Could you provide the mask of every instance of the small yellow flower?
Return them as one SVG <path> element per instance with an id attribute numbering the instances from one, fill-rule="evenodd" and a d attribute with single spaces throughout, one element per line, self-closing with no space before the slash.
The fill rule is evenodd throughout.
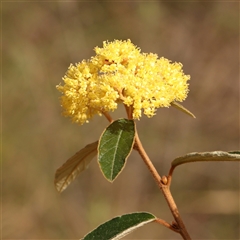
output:
<path id="1" fill-rule="evenodd" d="M 157 108 L 162 107 L 169 107 L 173 101 L 183 101 L 187 96 L 189 75 L 185 75 L 182 70 L 182 64 L 178 63 L 172 63 L 163 57 L 159 58 L 156 54 L 151 54 L 141 53 L 140 49 L 133 45 L 130 40 L 124 41 L 116 40 L 112 42 L 103 42 L 103 48 L 96 47 L 95 50 L 96 55 L 89 60 L 80 62 L 75 65 L 70 65 L 66 74 L 63 78 L 64 85 L 58 84 L 57 89 L 63 94 L 61 97 L 61 104 L 64 110 L 64 115 L 72 118 L 73 122 L 81 124 L 85 123 L 96 114 L 101 115 L 110 111 L 114 111 L 117 107 L 118 103 L 122 103 L 129 107 L 132 107 L 132 117 L 138 120 L 141 116 L 142 112 L 149 117 L 154 116 Z"/>

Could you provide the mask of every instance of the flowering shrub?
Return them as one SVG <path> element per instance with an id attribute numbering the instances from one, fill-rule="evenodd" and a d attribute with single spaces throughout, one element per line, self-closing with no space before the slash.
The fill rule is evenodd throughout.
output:
<path id="1" fill-rule="evenodd" d="M 64 84 L 56 87 L 62 94 L 61 99 L 64 115 L 71 118 L 75 122 L 81 125 L 88 121 L 95 115 L 104 115 L 110 123 L 103 132 L 99 140 L 87 145 L 73 156 L 56 171 L 55 184 L 58 191 L 62 192 L 86 167 L 96 155 L 101 170 L 105 178 L 111 182 L 117 178 L 126 165 L 126 160 L 132 151 L 136 149 L 149 170 L 165 198 L 171 211 L 174 221 L 169 223 L 150 213 L 144 212 L 131 213 L 116 217 L 101 225 L 85 236 L 83 240 L 101 240 L 120 239 L 134 230 L 150 222 L 156 222 L 181 235 L 183 239 L 191 239 L 181 217 L 170 190 L 173 172 L 176 167 L 182 164 L 200 161 L 240 161 L 240 151 L 223 152 L 219 151 L 200 153 L 194 152 L 173 160 L 167 176 L 160 176 L 144 149 L 139 138 L 135 120 L 139 120 L 143 113 L 150 118 L 154 116 L 157 108 L 173 106 L 195 118 L 194 114 L 175 101 L 182 102 L 187 96 L 189 75 L 183 74 L 181 63 L 172 63 L 168 60 L 151 53 L 141 53 L 140 49 L 133 45 L 130 40 L 124 41 L 116 40 L 112 42 L 103 42 L 103 48 L 95 47 L 95 55 L 89 60 L 85 60 L 75 65 L 70 65 L 66 74 L 63 78 Z M 109 113 L 115 111 L 120 103 L 125 106 L 127 118 L 113 120 Z"/>

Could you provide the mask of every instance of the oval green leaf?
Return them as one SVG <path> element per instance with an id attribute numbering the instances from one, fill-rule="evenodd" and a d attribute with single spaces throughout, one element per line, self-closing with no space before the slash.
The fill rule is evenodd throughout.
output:
<path id="1" fill-rule="evenodd" d="M 55 174 L 55 178 L 54 183 L 56 188 L 58 192 L 60 192 L 64 191 L 71 182 L 83 171 L 87 168 L 91 161 L 97 153 L 97 151 L 98 141 L 95 142 L 87 145 L 73 156 L 70 158 L 58 169 L 57 170 Z"/>
<path id="2" fill-rule="evenodd" d="M 133 231 L 142 226 L 155 220 L 156 218 L 155 216 L 149 213 L 145 212 L 140 212 L 138 213 L 133 213 L 120 216 L 114 218 L 107 222 L 106 222 L 99 226 L 91 232 L 86 235 L 83 239 L 84 240 L 115 240 L 120 239 L 129 234 Z"/>
<path id="3" fill-rule="evenodd" d="M 228 152 L 220 151 L 215 151 L 211 152 L 196 152 L 190 153 L 184 156 L 176 158 L 176 159 L 172 161 L 171 166 L 172 164 L 172 168 L 174 168 L 179 165 L 187 163 L 195 162 L 212 161 L 240 161 L 240 151 L 232 151 Z"/>
<path id="4" fill-rule="evenodd" d="M 99 141 L 98 150 L 98 161 L 102 172 L 106 179 L 112 182 L 118 175 L 121 171 L 125 165 L 127 158 L 131 152 L 133 147 L 135 136 L 135 124 L 133 120 L 122 119 L 118 119 L 110 124 L 103 133 Z"/>

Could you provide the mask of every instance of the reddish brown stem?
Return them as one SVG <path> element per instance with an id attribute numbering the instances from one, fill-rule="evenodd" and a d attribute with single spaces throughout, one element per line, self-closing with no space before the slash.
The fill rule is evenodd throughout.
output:
<path id="1" fill-rule="evenodd" d="M 124 104 L 125 109 L 128 117 L 128 119 L 132 120 L 133 119 L 132 116 L 133 110 L 132 106 L 128 106 Z"/>
<path id="2" fill-rule="evenodd" d="M 143 160 L 147 166 L 149 170 L 153 176 L 155 180 L 158 185 L 161 184 L 161 178 L 156 169 L 149 158 L 143 147 L 138 135 L 137 131 L 136 129 L 135 138 L 136 148 Z"/>
<path id="3" fill-rule="evenodd" d="M 113 121 L 114 121 L 108 112 L 102 112 L 102 113 L 107 119 L 111 124 Z"/>
<path id="4" fill-rule="evenodd" d="M 176 225 L 172 225 L 161 219 L 158 218 L 154 221 L 172 230 L 173 231 L 178 232 L 176 233 L 180 233 L 179 229 L 174 226 Z"/>
<path id="5" fill-rule="evenodd" d="M 168 178 L 167 176 L 168 182 L 167 183 L 168 187 L 170 187 L 172 179 L 172 175 L 175 167 L 172 167 L 172 165 L 169 171 L 168 176 Z"/>
<path id="6" fill-rule="evenodd" d="M 153 177 L 157 183 L 163 194 L 166 200 L 174 218 L 177 224 L 179 232 L 183 238 L 183 239 L 187 240 L 191 240 L 191 238 L 186 229 L 176 205 L 170 191 L 170 186 L 168 183 L 168 179 L 165 177 L 162 179 L 160 175 L 158 173 L 144 149 L 138 135 L 137 131 L 136 129 L 135 138 L 135 144 L 134 148 L 138 151 L 143 160 L 147 166 Z"/>

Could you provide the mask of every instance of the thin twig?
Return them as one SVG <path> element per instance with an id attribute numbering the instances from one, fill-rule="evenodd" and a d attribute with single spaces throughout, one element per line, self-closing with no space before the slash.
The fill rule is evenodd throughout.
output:
<path id="1" fill-rule="evenodd" d="M 147 166 L 149 170 L 152 174 L 154 178 L 158 185 L 161 184 L 161 178 L 156 169 L 152 163 L 144 149 L 138 135 L 138 133 L 136 129 L 135 136 L 135 143 L 136 149 L 139 153 L 143 160 Z"/>
<path id="2" fill-rule="evenodd" d="M 163 185 L 162 183 L 161 189 L 164 196 L 168 204 L 174 218 L 178 225 L 180 232 L 179 232 L 183 238 L 183 239 L 187 240 L 191 240 L 191 238 L 187 231 L 185 226 L 182 220 L 179 212 L 176 205 L 169 188 L 168 185 Z"/>
<path id="3" fill-rule="evenodd" d="M 156 217 L 155 222 L 156 222 L 172 230 L 173 231 L 178 232 L 176 233 L 180 233 L 180 231 L 177 227 L 173 227 L 176 225 L 172 225 L 161 219 L 157 218 Z"/>
<path id="4" fill-rule="evenodd" d="M 168 179 L 167 184 L 170 189 L 170 187 L 172 179 L 172 175 L 175 168 L 176 167 L 171 166 L 170 170 L 169 171 L 167 179 Z"/>
<path id="5" fill-rule="evenodd" d="M 108 112 L 102 112 L 102 113 L 107 119 L 111 124 L 113 121 L 114 121 Z"/>
<path id="6" fill-rule="evenodd" d="M 133 112 L 133 107 L 132 106 L 128 106 L 124 104 L 125 109 L 129 120 L 132 120 L 133 118 L 132 114 Z"/>
<path id="7" fill-rule="evenodd" d="M 185 226 L 182 220 L 174 200 L 171 194 L 170 189 L 168 183 L 164 177 L 163 182 L 161 178 L 161 177 L 158 173 L 144 149 L 138 135 L 137 131 L 136 129 L 135 138 L 135 144 L 134 149 L 136 149 L 139 153 L 157 183 L 161 190 L 166 200 L 174 218 L 178 226 L 179 230 L 179 234 L 186 240 L 191 240 L 191 238 L 187 231 Z"/>

